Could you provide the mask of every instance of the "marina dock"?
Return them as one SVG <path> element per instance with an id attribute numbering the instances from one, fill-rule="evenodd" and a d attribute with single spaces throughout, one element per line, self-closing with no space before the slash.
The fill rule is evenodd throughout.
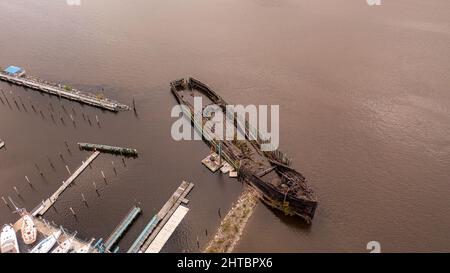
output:
<path id="1" fill-rule="evenodd" d="M 153 241 L 149 245 L 145 251 L 145 253 L 159 253 L 165 244 L 171 236 L 177 227 L 181 222 L 189 210 L 186 206 L 180 205 L 174 212 L 167 222 L 162 228 Z"/>
<path id="2" fill-rule="evenodd" d="M 54 233 L 61 229 L 58 227 L 41 218 L 33 217 L 33 220 L 37 230 L 38 235 L 38 239 L 35 244 L 40 240 Z M 75 252 L 79 252 L 80 250 L 84 250 L 88 249 L 89 250 L 86 252 L 95 253 L 99 252 L 95 248 L 91 247 L 91 242 L 92 244 L 93 238 L 89 243 L 81 239 L 74 237 L 72 245 L 72 250 Z M 33 246 L 28 246 L 23 243 L 21 239 L 20 232 L 22 224 L 22 217 L 13 225 L 15 231 L 16 231 L 19 242 L 20 249 L 22 253 L 27 253 Z M 58 239 L 58 242 L 61 243 L 69 237 L 72 237 L 73 235 L 63 233 Z"/>
<path id="3" fill-rule="evenodd" d="M 97 158 L 100 153 L 100 152 L 96 151 L 65 181 L 63 183 L 61 187 L 49 198 L 45 200 L 32 211 L 32 216 L 44 215 L 47 211 L 57 200 L 62 193 L 91 163 L 91 162 Z"/>
<path id="4" fill-rule="evenodd" d="M 59 84 L 52 84 L 35 78 L 29 77 L 24 75 L 24 73 L 18 74 L 9 74 L 6 69 L 4 72 L 0 72 L 0 80 L 13 84 L 26 87 L 35 90 L 70 100 L 111 111 L 116 112 L 123 110 L 130 110 L 129 106 L 104 98 L 99 95 L 90 94 L 71 88 L 67 86 L 62 86 Z"/>
<path id="5" fill-rule="evenodd" d="M 124 233 L 136 219 L 139 215 L 141 213 L 141 209 L 134 205 L 126 216 L 115 229 L 106 241 L 104 245 L 105 250 L 107 251 L 111 251 L 111 249 L 118 241 L 123 235 Z"/>
<path id="6" fill-rule="evenodd" d="M 117 154 L 121 154 L 119 155 L 126 156 L 137 157 L 138 153 L 136 149 L 126 148 L 122 147 L 118 147 L 100 144 L 82 143 L 78 143 L 79 147 L 81 150 L 94 151 L 98 151 L 106 153 Z"/>
<path id="7" fill-rule="evenodd" d="M 149 251 L 150 252 L 159 252 L 170 237 L 173 232 L 189 210 L 180 204 L 188 204 L 187 196 L 194 186 L 195 184 L 184 181 L 181 184 L 157 214 L 150 221 L 132 245 L 128 251 L 128 253 L 141 253 Z M 159 236 L 157 240 L 155 239 Z"/>

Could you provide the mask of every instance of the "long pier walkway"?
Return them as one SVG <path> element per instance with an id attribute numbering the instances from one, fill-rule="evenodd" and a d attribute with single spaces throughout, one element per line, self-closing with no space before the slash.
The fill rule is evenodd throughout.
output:
<path id="1" fill-rule="evenodd" d="M 126 216 L 114 230 L 106 241 L 104 245 L 106 250 L 110 251 L 112 247 L 116 244 L 119 239 L 134 221 L 141 212 L 140 208 L 136 206 L 133 206 L 132 208 Z"/>
<path id="2" fill-rule="evenodd" d="M 130 110 L 129 106 L 107 99 L 100 98 L 92 94 L 81 92 L 77 90 L 70 88 L 65 88 L 55 84 L 49 84 L 33 78 L 24 76 L 21 77 L 17 76 L 12 76 L 2 72 L 0 72 L 0 80 L 21 86 L 24 86 L 36 90 L 67 99 L 74 101 L 101 108 L 110 111 L 117 112 L 120 110 Z"/>
<path id="3" fill-rule="evenodd" d="M 128 251 L 130 253 L 146 252 L 150 245 L 158 234 L 164 227 L 176 210 L 180 207 L 181 203 L 188 204 L 187 196 L 194 186 L 194 184 L 189 182 L 183 181 L 171 197 L 165 204 L 158 213 L 158 214 L 153 217 L 132 245 Z M 170 229 L 175 229 L 178 224 L 176 226 L 168 227 Z M 160 240 L 164 243 L 168 240 Z M 180 220 L 181 223 L 181 220 L 187 212 L 187 211 Z M 171 234 L 170 231 L 169 238 Z M 161 245 L 160 250 L 163 245 Z"/>
<path id="4" fill-rule="evenodd" d="M 92 161 L 96 159 L 100 153 L 101 152 L 95 151 L 87 160 L 87 161 L 82 164 L 66 181 L 64 181 L 61 187 L 57 189 L 57 191 L 49 198 L 44 201 L 33 210 L 32 213 L 33 216 L 42 215 L 56 202 L 60 195 L 78 176 L 90 165 Z"/>

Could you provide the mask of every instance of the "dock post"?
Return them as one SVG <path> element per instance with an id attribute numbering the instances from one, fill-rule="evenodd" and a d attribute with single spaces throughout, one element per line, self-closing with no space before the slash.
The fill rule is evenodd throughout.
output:
<path id="1" fill-rule="evenodd" d="M 9 207 L 9 205 L 3 195 L 1 198 L 3 201 L 5 205 Z"/>
<path id="2" fill-rule="evenodd" d="M 82 201 L 87 204 L 87 201 L 83 193 L 81 193 Z"/>
<path id="3" fill-rule="evenodd" d="M 13 188 L 17 195 L 20 196 L 20 194 L 17 188 L 16 187 L 15 185 Z"/>
<path id="4" fill-rule="evenodd" d="M 29 185 L 33 185 L 32 184 L 27 176 L 25 176 L 25 178 L 27 181 Z"/>
<path id="5" fill-rule="evenodd" d="M 50 158 L 47 156 L 48 162 L 49 160 L 50 166 L 53 168 L 51 169 L 55 169 L 55 168 Z"/>
<path id="6" fill-rule="evenodd" d="M 111 161 L 111 165 L 112 164 L 115 175 L 117 176 L 117 172 L 115 166 L 114 165 L 114 161 Z"/>

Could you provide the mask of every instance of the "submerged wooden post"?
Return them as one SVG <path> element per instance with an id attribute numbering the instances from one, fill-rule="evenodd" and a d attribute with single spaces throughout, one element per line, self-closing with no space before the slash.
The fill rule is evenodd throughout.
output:
<path id="1" fill-rule="evenodd" d="M 20 196 L 20 194 L 17 188 L 16 187 L 15 185 L 13 188 L 17 195 Z"/>
<path id="2" fill-rule="evenodd" d="M 33 185 L 32 184 L 27 176 L 25 176 L 25 178 L 27 181 L 29 185 Z"/>
<path id="3" fill-rule="evenodd" d="M 5 198 L 4 197 L 3 195 L 1 198 L 3 201 L 5 205 L 9 207 L 9 205 Z"/>

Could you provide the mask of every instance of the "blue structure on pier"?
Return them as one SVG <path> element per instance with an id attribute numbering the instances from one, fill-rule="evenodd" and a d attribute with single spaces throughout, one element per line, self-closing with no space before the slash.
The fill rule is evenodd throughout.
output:
<path id="1" fill-rule="evenodd" d="M 11 76 L 18 76 L 22 75 L 25 71 L 24 69 L 16 66 L 10 66 L 4 70 L 5 73 Z"/>

